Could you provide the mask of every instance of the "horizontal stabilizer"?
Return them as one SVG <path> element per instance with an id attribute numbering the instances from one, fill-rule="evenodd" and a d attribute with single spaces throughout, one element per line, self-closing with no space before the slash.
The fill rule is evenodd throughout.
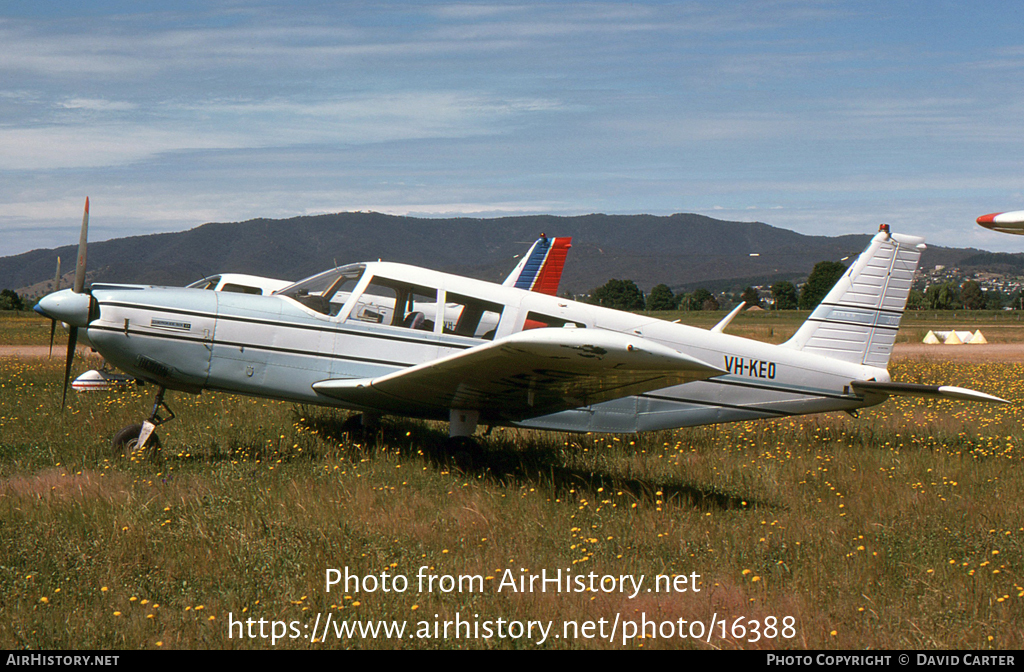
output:
<path id="1" fill-rule="evenodd" d="M 731 322 L 747 305 L 745 301 L 741 301 L 731 312 L 718 323 L 709 330 L 713 333 L 723 333 L 725 329 Z"/>
<path id="2" fill-rule="evenodd" d="M 954 399 L 1008 404 L 1010 402 L 999 397 L 960 387 L 901 383 L 866 381 L 851 381 L 851 387 L 859 394 L 873 394 L 907 396 L 915 396 Z"/>
<path id="3" fill-rule="evenodd" d="M 540 328 L 522 332 L 437 360 L 372 379 L 330 379 L 313 384 L 314 391 L 356 405 L 399 414 L 446 417 L 450 409 L 479 410 L 483 421 L 525 419 L 724 374 L 721 369 L 651 341 L 612 331 L 574 328 Z"/>

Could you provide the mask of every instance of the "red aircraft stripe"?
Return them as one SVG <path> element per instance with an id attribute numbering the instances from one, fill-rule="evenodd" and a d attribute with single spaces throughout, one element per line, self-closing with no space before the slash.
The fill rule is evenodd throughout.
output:
<path id="1" fill-rule="evenodd" d="M 551 247 L 548 252 L 547 257 L 533 284 L 532 291 L 554 296 L 557 292 L 568 251 L 570 247 L 571 237 L 556 237 L 553 241 Z"/>

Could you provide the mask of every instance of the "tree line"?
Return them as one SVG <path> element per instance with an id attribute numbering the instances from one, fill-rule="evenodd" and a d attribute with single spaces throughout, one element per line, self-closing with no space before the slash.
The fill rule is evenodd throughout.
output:
<path id="1" fill-rule="evenodd" d="M 688 293 L 674 294 L 667 284 L 656 285 L 646 296 L 632 280 L 613 279 L 593 291 L 586 300 L 590 303 L 616 309 L 631 311 L 720 310 L 720 302 L 708 289 L 700 288 Z M 959 284 L 949 282 L 931 285 L 924 291 L 910 290 L 906 309 L 915 310 L 929 309 L 944 310 L 999 310 L 1005 307 L 1024 310 L 1024 291 L 1008 295 L 995 291 L 984 291 L 976 281 L 969 280 Z M 771 287 L 771 309 L 776 310 L 810 310 L 816 307 L 847 269 L 841 262 L 823 261 L 815 265 L 806 282 L 799 287 L 789 281 L 776 282 Z M 766 307 L 757 290 L 748 286 L 738 298 L 751 306 Z"/>
<path id="2" fill-rule="evenodd" d="M 684 310 L 689 311 L 716 311 L 721 307 L 718 299 L 707 288 L 700 288 L 688 293 L 676 294 L 665 284 L 656 285 L 646 296 L 632 280 L 612 279 L 602 286 L 592 291 L 588 299 L 590 303 L 620 310 L 635 311 L 639 310 L 658 311 Z M 772 306 L 775 310 L 810 309 L 816 306 L 847 269 L 839 262 L 824 261 L 815 265 L 806 283 L 800 288 L 788 281 L 777 282 L 771 286 Z M 751 306 L 764 307 L 764 302 L 753 287 L 748 286 L 738 298 Z"/>
<path id="3" fill-rule="evenodd" d="M 955 309 L 978 310 L 1000 310 L 1004 308 L 1024 309 L 1024 298 L 1021 291 L 1008 295 L 998 291 L 984 291 L 976 281 L 968 280 L 959 285 L 951 281 L 928 286 L 925 291 L 911 290 L 907 303 L 907 309 L 917 309 L 950 310 Z"/>

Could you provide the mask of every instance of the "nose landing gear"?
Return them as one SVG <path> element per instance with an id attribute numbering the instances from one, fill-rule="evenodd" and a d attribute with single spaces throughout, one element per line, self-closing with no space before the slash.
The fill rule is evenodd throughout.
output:
<path id="1" fill-rule="evenodd" d="M 160 448 L 160 441 L 158 435 L 154 431 L 157 426 L 174 419 L 175 415 L 164 401 L 165 387 L 160 387 L 156 393 L 152 411 L 148 419 L 140 424 L 134 424 L 126 426 L 116 433 L 112 441 L 112 445 L 115 455 L 127 455 L 147 448 L 154 452 Z M 167 413 L 166 417 L 161 417 L 160 412 L 162 408 Z"/>

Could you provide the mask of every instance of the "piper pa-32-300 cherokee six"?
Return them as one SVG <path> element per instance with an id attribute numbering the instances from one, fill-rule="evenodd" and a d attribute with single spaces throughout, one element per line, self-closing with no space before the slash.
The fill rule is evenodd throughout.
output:
<path id="1" fill-rule="evenodd" d="M 194 393 L 211 390 L 357 410 L 371 418 L 387 414 L 449 421 L 451 444 L 464 445 L 480 423 L 563 431 L 624 433 L 840 410 L 851 411 L 883 402 L 889 395 L 916 395 L 1007 403 L 998 397 L 957 387 L 890 382 L 887 366 L 923 243 L 921 238 L 893 233 L 884 225 L 797 332 L 784 344 L 774 345 L 722 333 L 735 311 L 710 331 L 540 293 L 401 264 L 378 261 L 342 265 L 263 296 L 196 289 L 96 283 L 84 287 L 87 202 L 74 287 L 44 296 L 35 310 L 70 327 L 65 389 L 79 330 L 109 363 L 158 387 L 151 417 L 118 433 L 121 440 L 144 447 L 159 422 L 165 388 Z"/>

